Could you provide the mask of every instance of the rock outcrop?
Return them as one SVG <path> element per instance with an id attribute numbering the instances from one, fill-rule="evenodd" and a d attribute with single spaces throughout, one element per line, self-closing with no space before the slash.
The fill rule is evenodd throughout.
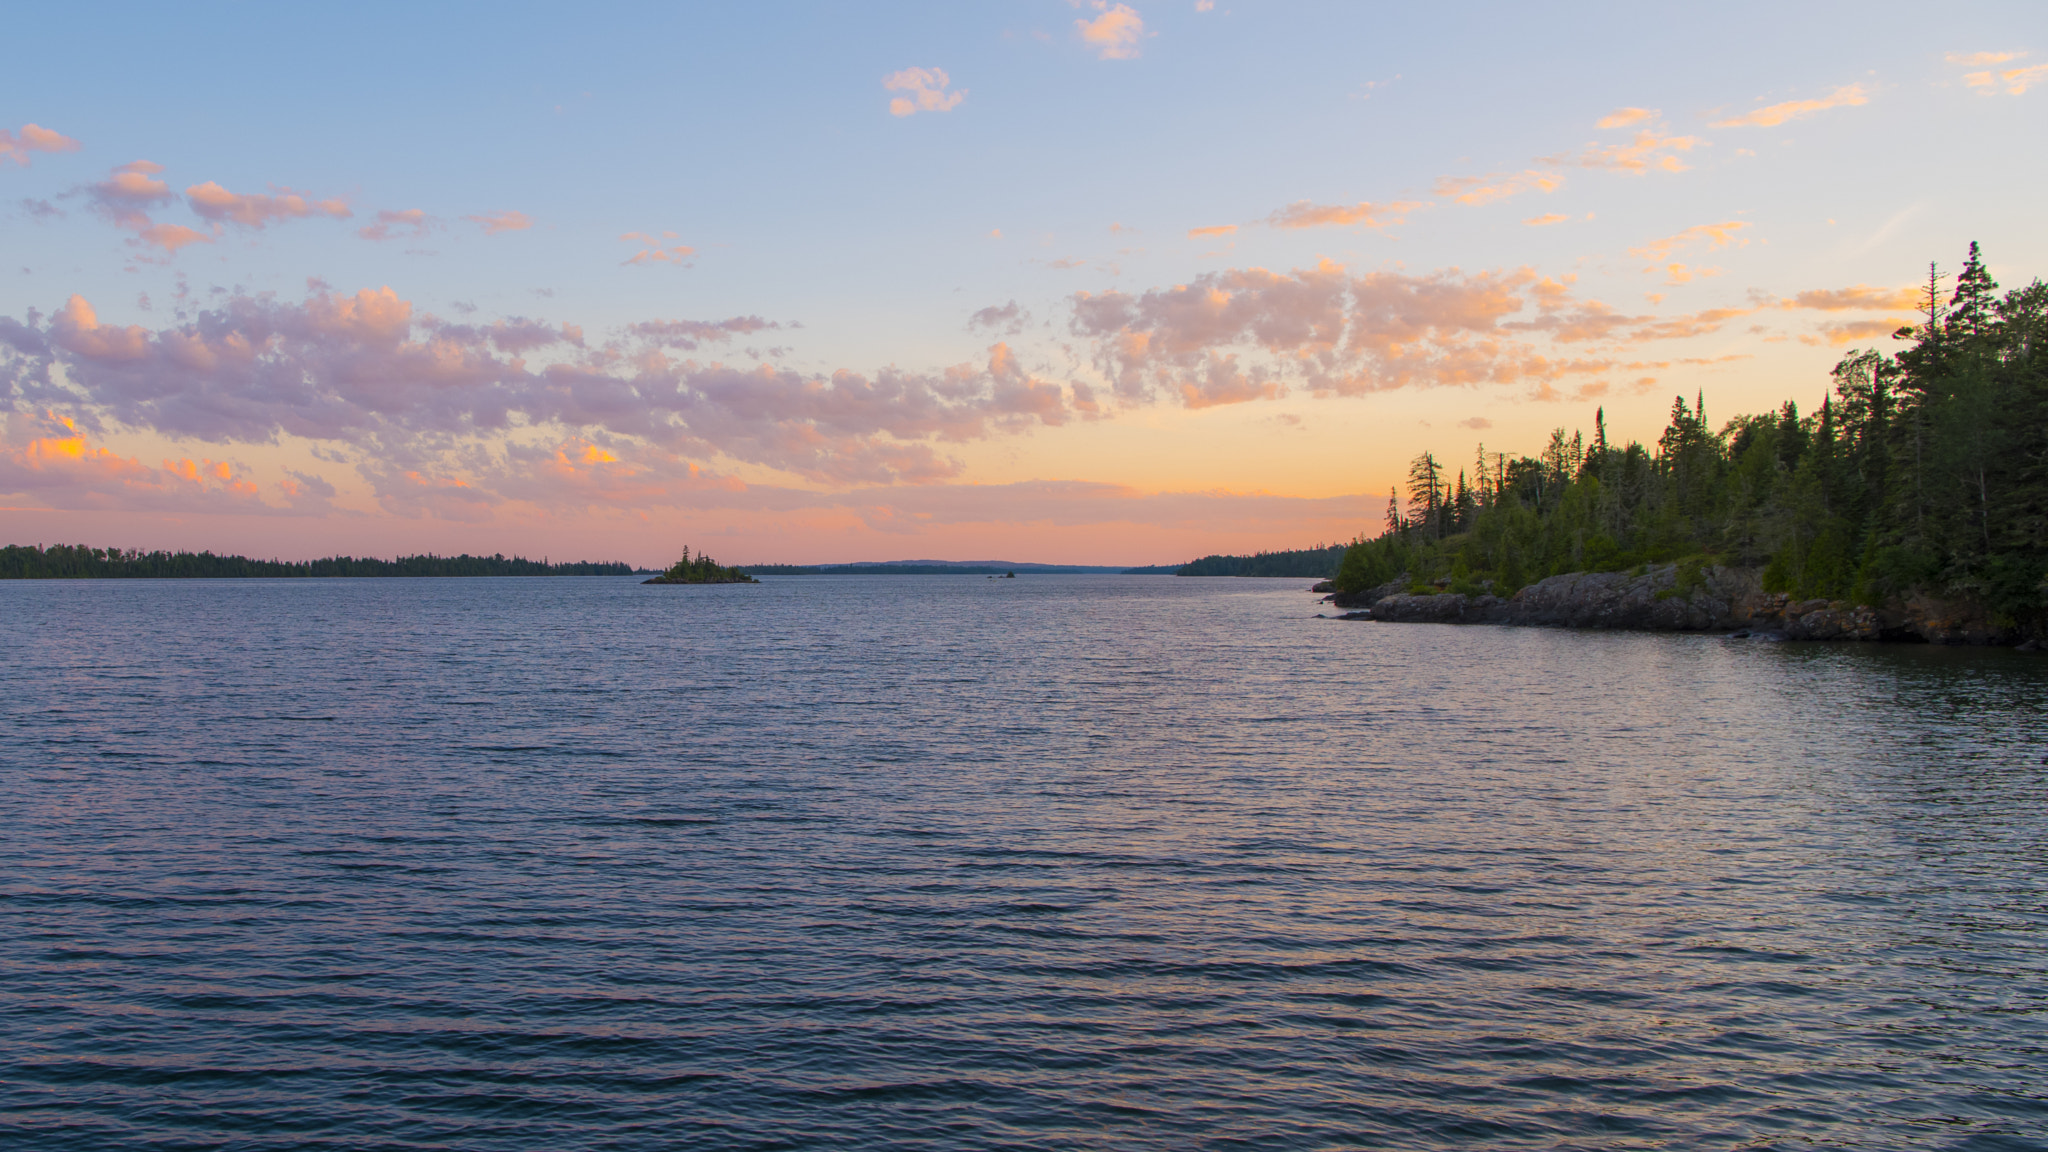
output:
<path id="1" fill-rule="evenodd" d="M 1914 595 L 1878 608 L 1822 599 L 1793 600 L 1788 594 L 1764 592 L 1757 569 L 1666 564 L 1632 572 L 1578 573 L 1555 576 L 1525 587 L 1506 598 L 1488 594 L 1415 593 L 1399 582 L 1355 594 L 1339 593 L 1330 599 L 1339 607 L 1368 610 L 1372 619 L 1395 622 L 1478 623 L 1660 631 L 1731 631 L 1759 637 L 1795 640 L 1919 640 L 1947 644 L 2007 644 L 2024 638 L 2016 629 L 1996 623 L 1980 605 Z"/>

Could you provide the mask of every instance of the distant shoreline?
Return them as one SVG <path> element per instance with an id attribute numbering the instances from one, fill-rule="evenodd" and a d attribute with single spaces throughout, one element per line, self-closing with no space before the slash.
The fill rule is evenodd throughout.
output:
<path id="1" fill-rule="evenodd" d="M 100 548 L 78 545 L 11 545 L 0 547 L 0 580 L 77 579 L 237 579 L 651 576 L 662 570 L 617 562 L 555 562 L 494 554 L 486 556 L 421 554 L 390 559 L 342 556 L 294 562 L 201 552 Z M 1092 575 L 1255 576 L 1321 578 L 1334 575 L 1343 547 L 1337 546 L 1288 552 L 1208 556 L 1183 564 L 1136 566 L 1051 564 L 998 561 L 918 561 L 735 565 L 735 569 L 752 576 L 923 576 Z"/>
<path id="2" fill-rule="evenodd" d="M 263 560 L 205 552 L 153 552 L 60 545 L 0 547 L 0 580 L 135 579 L 253 579 L 616 576 L 645 574 L 624 562 L 563 562 L 535 561 L 520 557 L 422 554 L 389 560 L 340 556 L 304 561 Z"/>

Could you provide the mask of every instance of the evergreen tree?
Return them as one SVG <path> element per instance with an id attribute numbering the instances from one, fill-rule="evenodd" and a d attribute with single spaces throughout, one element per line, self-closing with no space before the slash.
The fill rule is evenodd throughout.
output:
<path id="1" fill-rule="evenodd" d="M 2048 286 L 2039 281 L 2001 295 L 1974 243 L 1949 295 L 1938 267 L 1930 264 L 1919 323 L 1897 333 L 1908 346 L 1890 355 L 1874 349 L 1852 350 L 1833 369 L 1832 389 L 1806 410 L 1794 402 L 1713 428 L 1703 398 L 1674 397 L 1669 423 L 1653 445 L 1613 443 L 1598 409 L 1590 449 L 1579 435 L 1558 428 L 1535 458 L 1478 450 L 1476 495 L 1465 476 L 1448 493 L 1434 456 L 1424 452 L 1409 467 L 1409 489 L 1425 533 L 1403 532 L 1391 518 L 1387 534 L 1352 546 L 1339 570 L 1338 587 L 1353 591 L 1402 576 L 1421 587 L 1448 576 L 1452 585 L 1508 591 L 1551 574 L 1683 559 L 1761 566 L 1766 586 L 1789 593 L 1878 603 L 1910 593 L 1973 600 L 2035 635 L 2048 635 L 2048 341 Z"/>

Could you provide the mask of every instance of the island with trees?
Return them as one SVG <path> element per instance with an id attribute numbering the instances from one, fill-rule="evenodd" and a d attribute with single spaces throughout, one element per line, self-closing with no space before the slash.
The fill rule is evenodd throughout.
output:
<path id="1" fill-rule="evenodd" d="M 645 584 L 720 584 L 735 583 L 752 584 L 760 582 L 742 568 L 722 566 L 707 555 L 701 553 L 693 559 L 686 545 L 681 559 L 662 573 L 641 582 Z"/>
<path id="2" fill-rule="evenodd" d="M 1894 334 L 1911 345 L 1895 353 L 1855 350 L 1833 368 L 1833 390 L 1805 414 L 1790 400 L 1777 410 L 1710 424 L 1703 397 L 1675 399 L 1668 425 L 1654 446 L 1610 442 L 1600 413 L 1591 438 L 1557 429 L 1537 457 L 1479 451 L 1471 467 L 1456 473 L 1427 451 L 1409 465 L 1406 510 L 1392 497 L 1384 531 L 1350 546 L 1332 583 L 1336 603 L 1384 620 L 1480 621 L 1615 627 L 1728 629 L 1788 638 L 1895 639 L 2038 645 L 2048 630 L 2048 289 L 2039 281 L 2000 295 L 1974 243 L 1950 293 L 1932 267 L 1921 306 L 1923 321 Z"/>

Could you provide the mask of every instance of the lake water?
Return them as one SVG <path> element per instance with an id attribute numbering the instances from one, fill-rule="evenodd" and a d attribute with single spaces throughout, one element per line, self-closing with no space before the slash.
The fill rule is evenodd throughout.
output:
<path id="1" fill-rule="evenodd" d="M 1767 644 L 1718 638 L 1323 621 L 1304 581 L 1096 577 L 776 578 L 758 587 L 644 587 L 625 579 L 7 583 L 0 596 L 0 1146 L 12 1149 L 1012 1149 L 1525 1148 L 2044 1149 L 2048 1136 L 2048 656 L 1925 647 Z"/>

